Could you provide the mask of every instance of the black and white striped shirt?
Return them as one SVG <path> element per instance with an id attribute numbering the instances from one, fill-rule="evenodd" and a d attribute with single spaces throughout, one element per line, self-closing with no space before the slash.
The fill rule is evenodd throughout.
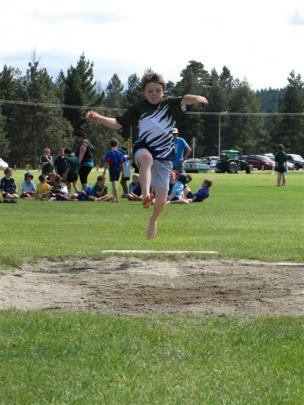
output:
<path id="1" fill-rule="evenodd" d="M 163 99 L 158 105 L 152 105 L 146 100 L 131 107 L 128 110 L 117 115 L 116 119 L 120 125 L 125 126 L 138 125 L 139 129 L 139 135 L 133 146 L 133 153 L 140 149 L 144 148 L 148 150 L 155 159 L 164 160 L 171 160 L 174 155 L 174 144 L 172 132 L 172 129 L 175 125 L 176 120 L 181 117 L 184 111 L 181 103 L 182 97 L 169 97 Z"/>

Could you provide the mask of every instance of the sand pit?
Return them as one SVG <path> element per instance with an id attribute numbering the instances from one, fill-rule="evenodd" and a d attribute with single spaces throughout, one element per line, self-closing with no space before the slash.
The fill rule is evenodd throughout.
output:
<path id="1" fill-rule="evenodd" d="M 190 314 L 202 316 L 213 315 L 304 315 L 304 264 L 278 264 L 253 261 L 213 260 L 192 260 L 187 258 L 178 261 L 145 259 L 130 257 L 107 257 L 101 260 L 79 260 L 51 261 L 44 259 L 36 263 L 26 263 L 20 268 L 0 272 L 0 309 L 13 308 L 28 310 L 54 310 L 88 312 L 123 315 L 158 314 Z"/>

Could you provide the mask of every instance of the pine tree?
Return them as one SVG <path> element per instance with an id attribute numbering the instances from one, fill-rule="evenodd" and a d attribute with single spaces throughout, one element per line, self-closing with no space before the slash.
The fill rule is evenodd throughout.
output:
<path id="1" fill-rule="evenodd" d="M 36 167 L 37 160 L 43 148 L 47 146 L 53 149 L 58 149 L 60 146 L 71 145 L 72 139 L 72 129 L 69 123 L 63 118 L 59 100 L 56 93 L 56 89 L 52 80 L 45 69 L 39 67 L 39 63 L 34 55 L 32 60 L 29 64 L 25 75 L 16 81 L 16 95 L 19 100 L 34 103 L 34 105 L 14 105 L 12 113 L 12 119 L 8 127 L 8 131 L 11 147 L 10 161 L 20 166 L 30 163 Z M 59 107 L 53 107 L 53 105 L 59 105 Z"/>
<path id="2" fill-rule="evenodd" d="M 275 131 L 272 134 L 272 139 L 274 146 L 283 143 L 286 149 L 292 153 L 297 153 L 304 154 L 304 116 L 291 116 L 287 113 L 304 113 L 304 85 L 300 74 L 296 74 L 293 70 L 288 78 L 288 85 L 284 90 L 281 98 L 279 102 L 279 112 L 287 114 L 279 118 Z"/>
<path id="3" fill-rule="evenodd" d="M 93 63 L 85 58 L 84 54 L 82 54 L 75 67 L 71 66 L 68 70 L 65 81 L 64 94 L 64 104 L 75 106 L 97 106 L 101 104 L 102 98 L 96 91 L 96 83 L 94 79 L 93 68 Z M 85 124 L 84 117 L 84 112 L 82 109 L 70 108 L 64 108 L 64 115 L 70 122 L 74 129 L 76 129 Z"/>
<path id="4" fill-rule="evenodd" d="M 107 106 L 114 108 L 118 108 L 122 106 L 123 102 L 123 91 L 124 87 L 122 83 L 117 74 L 114 74 L 110 80 L 107 86 L 105 91 L 106 97 L 106 102 Z"/>
<path id="5" fill-rule="evenodd" d="M 9 146 L 9 142 L 6 135 L 5 128 L 5 120 L 4 116 L 0 113 L 0 157 L 4 159 L 8 159 L 9 155 L 9 150 L 10 152 Z"/>
<path id="6" fill-rule="evenodd" d="M 143 98 L 140 79 L 136 74 L 133 74 L 128 77 L 128 86 L 126 92 L 125 90 L 125 94 L 127 105 L 127 106 L 131 106 L 137 103 L 143 99 Z"/>
<path id="7" fill-rule="evenodd" d="M 209 73 L 204 69 L 204 65 L 202 63 L 195 61 L 190 61 L 185 69 L 181 73 L 181 80 L 177 82 L 174 91 L 176 95 L 192 94 L 203 95 L 208 97 L 208 93 L 210 77 Z M 182 135 L 191 145 L 192 141 L 192 137 L 196 138 L 196 152 L 198 156 L 202 155 L 204 153 L 205 135 L 205 121 L 206 117 L 202 115 L 186 115 L 178 124 L 179 128 L 181 131 Z M 190 111 L 198 111 L 202 110 L 202 107 L 196 107 L 194 106 L 189 108 Z"/>
<path id="8" fill-rule="evenodd" d="M 263 118 L 255 115 L 244 115 L 229 116 L 229 126 L 226 133 L 223 134 L 223 147 L 240 149 L 244 153 L 252 153 L 262 149 L 265 151 L 269 142 L 268 136 L 263 125 Z M 240 82 L 236 79 L 232 94 L 230 104 L 229 112 L 252 113 L 259 112 L 260 105 L 254 92 L 250 88 L 247 82 L 245 81 Z"/>

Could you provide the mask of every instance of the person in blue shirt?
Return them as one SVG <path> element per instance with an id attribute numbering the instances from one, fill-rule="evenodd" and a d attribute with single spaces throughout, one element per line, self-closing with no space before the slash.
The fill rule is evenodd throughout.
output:
<path id="1" fill-rule="evenodd" d="M 36 194 L 36 187 L 34 182 L 33 181 L 33 176 L 31 173 L 27 172 L 24 176 L 24 181 L 22 182 L 21 189 L 21 193 L 20 197 L 23 198 L 31 198 L 35 196 Z"/>
<path id="2" fill-rule="evenodd" d="M 110 143 L 110 149 L 104 157 L 105 164 L 104 171 L 103 175 L 105 176 L 107 169 L 109 170 L 109 175 L 112 186 L 113 202 L 119 203 L 118 192 L 118 181 L 123 168 L 124 159 L 124 155 L 118 149 L 118 142 L 116 139 L 112 139 Z"/>
<path id="3" fill-rule="evenodd" d="M 200 189 L 195 193 L 193 195 L 191 199 L 189 199 L 189 202 L 201 202 L 205 200 L 205 199 L 209 197 L 209 190 L 212 185 L 212 181 L 207 179 L 205 179 L 202 184 Z"/>
<path id="4" fill-rule="evenodd" d="M 177 181 L 174 184 L 169 195 L 168 196 L 168 204 L 188 204 L 189 200 L 185 198 L 184 197 L 184 189 L 187 182 L 187 175 L 185 174 L 181 174 L 177 177 Z"/>
<path id="5" fill-rule="evenodd" d="M 173 162 L 173 171 L 174 169 L 177 173 L 181 173 L 184 171 L 183 168 L 184 161 L 188 159 L 192 151 L 190 147 L 184 138 L 178 136 L 179 132 L 177 128 L 173 128 L 172 131 L 174 141 L 174 145 L 175 155 Z"/>

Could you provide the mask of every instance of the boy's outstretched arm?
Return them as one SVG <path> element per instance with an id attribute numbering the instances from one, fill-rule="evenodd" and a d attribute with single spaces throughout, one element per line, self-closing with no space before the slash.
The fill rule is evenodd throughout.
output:
<path id="1" fill-rule="evenodd" d="M 122 128 L 122 127 L 115 118 L 111 118 L 109 117 L 103 116 L 94 111 L 90 111 L 86 113 L 85 118 L 89 121 L 91 121 L 97 123 L 106 127 L 114 129 L 118 129 Z"/>
<path id="2" fill-rule="evenodd" d="M 208 104 L 208 101 L 206 97 L 197 95 L 186 95 L 182 98 L 181 103 L 182 104 L 186 105 L 201 104 Z"/>

